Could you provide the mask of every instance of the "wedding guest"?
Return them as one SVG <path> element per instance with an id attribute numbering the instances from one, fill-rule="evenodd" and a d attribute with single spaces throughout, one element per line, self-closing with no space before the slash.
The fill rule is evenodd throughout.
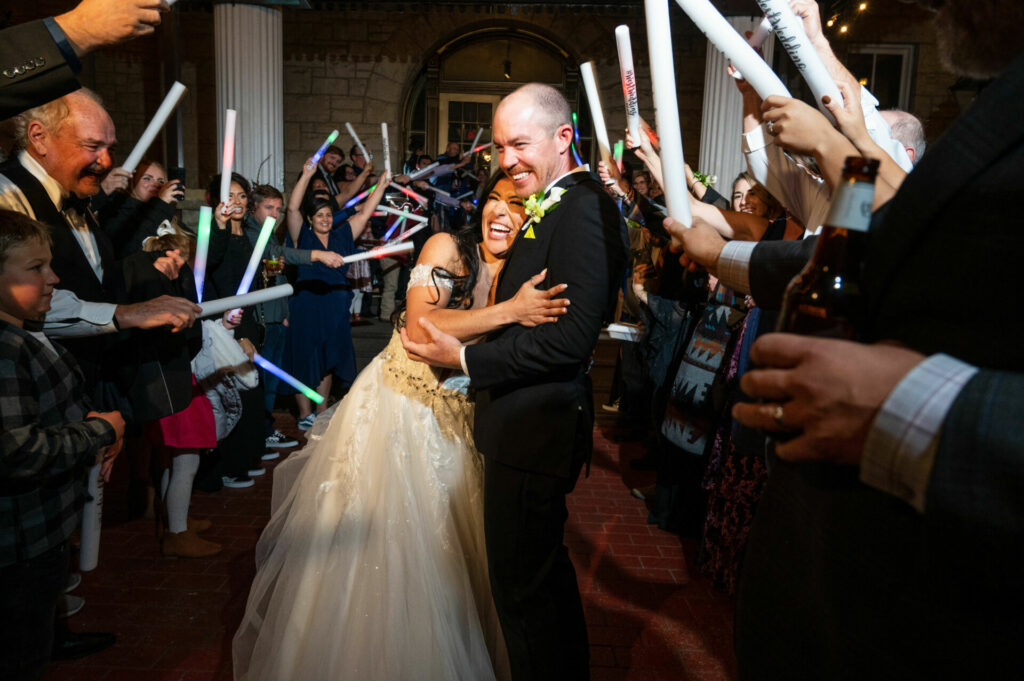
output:
<path id="1" fill-rule="evenodd" d="M 156 162 L 143 159 L 131 179 L 130 192 L 116 194 L 101 205 L 97 212 L 97 217 L 103 230 L 109 235 L 114 243 L 118 259 L 140 251 L 144 239 L 155 236 L 161 223 L 174 221 L 177 204 L 184 199 L 184 187 L 180 180 L 168 181 L 163 166 Z"/>
<path id="2" fill-rule="evenodd" d="M 344 153 L 341 148 L 335 145 L 330 145 L 325 152 L 318 164 L 317 171 L 318 177 L 323 180 L 328 190 L 333 198 L 339 194 L 339 187 L 335 180 L 335 174 L 344 159 Z"/>

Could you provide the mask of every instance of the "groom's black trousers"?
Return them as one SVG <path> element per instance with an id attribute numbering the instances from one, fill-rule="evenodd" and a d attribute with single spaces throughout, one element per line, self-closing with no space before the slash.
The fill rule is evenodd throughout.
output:
<path id="1" fill-rule="evenodd" d="M 564 526 L 567 518 L 566 495 L 574 488 L 583 460 L 573 466 L 570 478 L 550 476 L 518 469 L 487 458 L 485 472 L 485 529 L 491 588 L 509 654 L 513 681 L 533 681 L 542 680 L 575 681 L 589 679 L 589 649 L 585 622 L 575 571 L 564 543 Z"/>

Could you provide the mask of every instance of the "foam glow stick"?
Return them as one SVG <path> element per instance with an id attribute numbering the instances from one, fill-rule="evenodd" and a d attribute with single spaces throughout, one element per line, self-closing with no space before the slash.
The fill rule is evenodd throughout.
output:
<path id="1" fill-rule="evenodd" d="M 766 16 L 757 26 L 748 39 L 748 44 L 755 50 L 760 51 L 764 43 L 770 35 L 773 30 L 772 24 Z M 743 80 L 742 72 L 737 69 L 732 72 L 732 77 L 737 80 Z"/>
<path id="2" fill-rule="evenodd" d="M 377 185 L 375 184 L 363 192 L 357 195 L 344 204 L 344 208 L 348 208 L 362 201 L 373 191 L 374 191 Z"/>
<path id="3" fill-rule="evenodd" d="M 198 301 L 200 304 L 203 299 L 203 293 L 212 221 L 212 208 L 208 206 L 200 206 L 199 221 L 197 231 L 197 243 L 193 269 Z"/>
<path id="4" fill-rule="evenodd" d="M 810 43 L 804 30 L 802 21 L 791 9 L 788 1 L 776 0 L 756 0 L 774 28 L 780 42 L 790 56 L 811 89 L 818 107 L 834 125 L 835 120 L 821 101 L 823 96 L 829 96 L 833 102 L 842 102 L 842 97 L 834 81 L 817 52 Z"/>
<path id="5" fill-rule="evenodd" d="M 345 125 L 348 132 L 364 157 L 367 161 L 372 160 L 372 156 L 368 154 L 365 148 L 349 122 L 346 122 Z"/>
<path id="6" fill-rule="evenodd" d="M 390 239 L 395 230 L 401 225 L 405 223 L 406 219 L 404 216 L 398 218 L 384 235 L 384 241 Z"/>
<path id="7" fill-rule="evenodd" d="M 127 173 L 133 173 L 156 137 L 165 125 L 167 120 L 176 108 L 187 88 L 181 83 L 176 81 L 169 90 L 163 101 L 125 161 L 121 166 Z"/>
<path id="8" fill-rule="evenodd" d="M 411 236 L 421 230 L 428 226 L 426 223 L 422 223 L 413 228 L 406 231 L 404 230 L 392 241 L 396 243 L 401 241 Z"/>
<path id="9" fill-rule="evenodd" d="M 84 503 L 80 538 L 79 570 L 84 571 L 91 571 L 97 567 L 101 534 L 104 483 L 100 476 L 101 464 L 96 464 L 89 468 L 87 479 L 87 491 L 91 499 Z"/>
<path id="10" fill-rule="evenodd" d="M 679 5 L 716 48 L 723 52 L 732 65 L 743 73 L 744 77 L 763 100 L 772 95 L 792 96 L 779 78 L 738 32 L 726 20 L 708 0 L 675 0 Z"/>
<path id="11" fill-rule="evenodd" d="M 649 45 L 650 63 L 657 127 L 662 161 L 663 189 L 670 216 L 688 227 L 693 224 L 685 178 L 683 149 L 679 122 L 668 3 L 664 0 L 645 0 L 645 11 Z M 738 36 L 723 18 L 722 20 L 734 35 Z"/>
<path id="12" fill-rule="evenodd" d="M 575 163 L 579 166 L 584 165 L 582 158 L 578 152 L 578 148 L 580 143 L 580 138 L 578 126 L 578 120 L 576 112 L 572 112 L 572 121 L 574 136 L 574 143 L 572 146 L 572 150 Z"/>
<path id="13" fill-rule="evenodd" d="M 467 151 L 462 154 L 463 158 L 472 154 L 476 152 L 476 146 L 483 132 L 483 127 L 479 127 L 477 132 L 474 138 L 472 143 Z"/>
<path id="14" fill-rule="evenodd" d="M 290 284 L 284 284 L 251 292 L 240 296 L 231 296 L 206 302 L 200 305 L 202 311 L 197 315 L 197 319 L 218 316 L 227 311 L 250 306 L 290 296 L 295 292 Z"/>
<path id="15" fill-rule="evenodd" d="M 221 172 L 220 201 L 226 204 L 229 199 L 231 178 L 233 167 L 233 162 L 235 142 L 236 111 L 232 109 L 227 109 L 225 117 Z"/>
<path id="16" fill-rule="evenodd" d="M 620 173 L 622 172 L 622 159 L 624 151 L 624 140 L 617 140 L 614 146 L 613 155 L 614 160 L 618 168 Z"/>
<path id="17" fill-rule="evenodd" d="M 323 403 L 324 398 L 315 391 L 301 382 L 297 379 L 264 358 L 258 353 L 254 353 L 253 359 L 255 363 L 265 370 L 273 374 L 286 383 L 290 385 L 300 392 L 306 397 L 318 405 Z"/>
<path id="18" fill-rule="evenodd" d="M 396 189 L 410 198 L 416 201 L 425 207 L 430 202 L 426 198 L 414 191 L 402 185 L 395 183 L 388 186 Z"/>
<path id="19" fill-rule="evenodd" d="M 263 224 L 257 241 L 235 295 L 242 295 L 248 293 L 257 270 L 277 220 L 269 215 L 265 220 Z"/>
<path id="20" fill-rule="evenodd" d="M 391 173 L 390 149 L 387 123 L 382 121 L 381 125 L 382 139 L 382 152 L 384 156 L 385 167 L 385 171 L 389 176 Z"/>
<path id="21" fill-rule="evenodd" d="M 439 166 L 439 162 L 436 161 L 421 169 L 415 171 L 409 175 L 409 180 L 411 181 L 416 179 L 432 171 Z"/>
<path id="22" fill-rule="evenodd" d="M 628 25 L 621 25 L 615 28 L 615 35 L 618 53 L 627 121 L 627 130 L 634 141 L 640 141 L 639 128 L 639 110 L 635 74 L 629 29 Z"/>
<path id="23" fill-rule="evenodd" d="M 612 154 L 604 118 L 593 62 L 586 62 L 580 65 L 580 69 L 591 113 L 594 130 L 594 134 L 598 147 L 601 160 L 609 167 L 613 161 Z"/>
<path id="24" fill-rule="evenodd" d="M 400 253 L 403 253 L 414 250 L 414 245 L 410 242 L 404 241 L 399 243 L 378 247 L 362 253 L 358 253 L 350 256 L 344 256 L 344 260 L 346 264 L 363 260 L 373 259 L 377 259 Z"/>
<path id="25" fill-rule="evenodd" d="M 330 145 L 332 145 L 339 135 L 339 131 L 335 129 L 330 134 L 312 158 L 312 162 L 314 166 L 320 162 Z"/>
<path id="26" fill-rule="evenodd" d="M 425 223 L 430 220 L 426 217 L 403 211 L 391 208 L 389 206 L 379 205 L 376 210 L 393 215 L 401 217 L 405 217 L 412 220 Z"/>

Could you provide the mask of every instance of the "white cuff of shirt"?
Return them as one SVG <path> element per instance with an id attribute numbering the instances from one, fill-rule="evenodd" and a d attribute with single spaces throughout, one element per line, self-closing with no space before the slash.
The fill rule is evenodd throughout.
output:
<path id="1" fill-rule="evenodd" d="M 468 378 L 469 374 L 466 359 L 466 347 L 468 346 L 463 345 L 460 350 L 460 363 L 464 373 Z"/>
<path id="2" fill-rule="evenodd" d="M 717 276 L 722 283 L 736 291 L 743 294 L 750 294 L 749 270 L 751 255 L 758 242 L 740 241 L 729 241 L 723 248 L 720 254 L 717 269 Z"/>
<path id="3" fill-rule="evenodd" d="M 767 145 L 767 139 L 765 133 L 765 124 L 761 124 L 755 128 L 742 134 L 742 149 L 744 154 L 750 153 L 764 149 Z"/>
<path id="4" fill-rule="evenodd" d="M 929 480 L 944 418 L 964 386 L 978 372 L 977 368 L 947 355 L 937 354 L 926 359 L 909 372 L 889 395 L 876 416 L 866 439 L 860 471 L 860 481 L 904 500 L 923 514 Z"/>

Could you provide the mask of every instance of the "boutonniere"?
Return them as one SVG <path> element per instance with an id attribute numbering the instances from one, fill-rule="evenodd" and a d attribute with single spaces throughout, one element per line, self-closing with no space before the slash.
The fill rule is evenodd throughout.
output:
<path id="1" fill-rule="evenodd" d="M 529 219 L 523 227 L 521 231 L 528 231 L 526 238 L 533 238 L 532 233 L 532 225 L 537 223 L 545 217 L 545 215 L 555 208 L 560 201 L 567 189 L 560 187 L 554 187 L 542 198 L 540 194 L 534 194 L 527 198 L 524 204 L 525 211 Z"/>
<path id="2" fill-rule="evenodd" d="M 717 176 L 706 173 L 694 172 L 693 174 L 696 182 L 700 182 L 708 188 L 710 188 L 717 183 Z"/>

